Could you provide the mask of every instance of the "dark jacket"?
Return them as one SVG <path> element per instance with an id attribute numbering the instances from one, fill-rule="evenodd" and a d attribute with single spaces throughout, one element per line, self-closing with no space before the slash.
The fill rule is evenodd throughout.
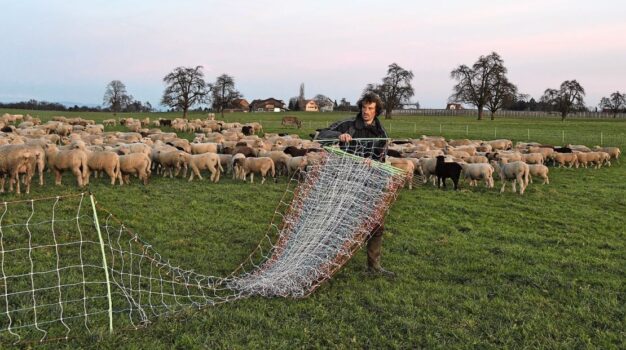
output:
<path id="1" fill-rule="evenodd" d="M 387 139 L 388 135 L 379 120 L 377 115 L 372 124 L 366 125 L 360 112 L 356 116 L 356 117 L 334 123 L 329 128 L 320 130 L 316 137 L 317 140 L 334 140 L 338 139 L 339 135 L 346 133 L 351 135 L 353 139 Z M 367 141 L 352 141 L 348 143 L 340 143 L 341 148 L 348 152 L 368 158 L 372 158 L 376 160 L 383 161 L 386 147 L 386 140 L 371 140 Z"/>

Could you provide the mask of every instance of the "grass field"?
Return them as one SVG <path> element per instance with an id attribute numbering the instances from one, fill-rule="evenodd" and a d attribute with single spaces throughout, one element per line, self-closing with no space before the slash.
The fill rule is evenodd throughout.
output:
<path id="1" fill-rule="evenodd" d="M 626 348 L 626 167 L 623 163 L 600 169 L 550 169 L 550 185 L 531 184 L 524 196 L 462 185 L 462 191 L 444 191 L 422 185 L 413 190 L 402 190 L 387 216 L 383 264 L 398 274 L 394 280 L 365 273 L 365 253 L 359 252 L 331 281 L 325 284 L 310 297 L 302 300 L 252 298 L 198 311 L 194 310 L 158 320 L 149 327 L 135 331 L 119 331 L 100 337 L 89 336 L 81 329 L 74 330 L 71 341 L 43 345 L 50 348 L 277 348 L 602 348 Z M 208 274 L 225 275 L 234 269 L 260 241 L 288 181 L 249 185 L 224 179 L 217 184 L 154 177 L 146 188 L 136 180 L 131 186 L 111 188 L 103 180 L 91 181 L 91 189 L 99 201 L 174 264 Z M 626 121 L 613 120 L 507 119 L 477 122 L 474 118 L 404 117 L 384 122 L 392 137 L 414 137 L 424 134 L 443 135 L 449 138 L 510 138 L 516 141 L 534 141 L 557 144 L 568 143 L 626 147 Z M 303 136 L 349 114 L 297 114 L 305 121 L 302 130 L 280 128 L 281 113 L 256 114 L 227 114 L 227 121 L 262 121 L 266 132 L 296 132 Z M 67 174 L 62 186 L 54 187 L 48 173 L 45 187 L 34 186 L 28 198 L 80 192 Z M 63 113 L 98 120 L 110 118 L 110 113 Z M 31 111 L 45 120 L 60 113 Z M 160 113 L 147 116 L 171 118 L 174 114 Z M 3 201 L 19 198 L 5 193 Z"/>

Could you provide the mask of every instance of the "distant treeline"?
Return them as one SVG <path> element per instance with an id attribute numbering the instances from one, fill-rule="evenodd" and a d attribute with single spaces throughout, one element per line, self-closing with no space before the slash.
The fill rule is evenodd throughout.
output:
<path id="1" fill-rule="evenodd" d="M 0 108 L 15 109 L 38 110 L 61 111 L 95 112 L 110 112 L 110 108 L 103 108 L 99 106 L 91 107 L 85 105 L 81 106 L 76 105 L 69 107 L 57 102 L 38 101 L 33 99 L 27 101 L 4 103 L 0 102 Z M 134 101 L 123 110 L 120 112 L 150 112 L 154 110 L 149 102 L 143 103 L 139 101 Z"/>

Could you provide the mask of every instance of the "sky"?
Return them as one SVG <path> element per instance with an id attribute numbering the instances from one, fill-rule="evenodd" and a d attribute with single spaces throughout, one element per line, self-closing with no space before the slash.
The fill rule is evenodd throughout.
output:
<path id="1" fill-rule="evenodd" d="M 157 0 L 21 1 L 0 0 L 3 27 L 0 37 L 0 103 L 33 99 L 52 102 L 68 101 L 83 104 L 101 104 L 106 86 L 111 80 L 121 80 L 134 98 L 158 107 L 164 88 L 163 77 L 177 67 L 202 65 L 207 83 L 224 73 L 234 77 L 237 89 L 249 100 L 273 97 L 286 101 L 297 94 L 303 82 L 307 99 L 321 93 L 338 101 L 343 97 L 354 104 L 367 84 L 380 82 L 390 64 L 395 63 L 413 72 L 414 100 L 424 108 L 444 108 L 454 85 L 449 73 L 461 64 L 471 65 L 481 56 L 495 51 L 503 58 L 510 79 L 520 91 L 538 99 L 546 88 L 557 88 L 565 80 L 576 79 L 586 90 L 585 104 L 595 108 L 602 97 L 616 91 L 626 92 L 626 0 L 610 0 L 440 1 L 354 0 L 282 1 L 278 0 L 232 1 L 190 0 L 162 1 Z"/>

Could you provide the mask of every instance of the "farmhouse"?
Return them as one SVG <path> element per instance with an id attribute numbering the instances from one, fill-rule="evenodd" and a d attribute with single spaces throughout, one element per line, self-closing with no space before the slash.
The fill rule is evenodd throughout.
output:
<path id="1" fill-rule="evenodd" d="M 309 112 L 319 112 L 319 107 L 315 100 L 306 100 L 304 104 L 304 111 Z"/>
<path id="2" fill-rule="evenodd" d="M 285 110 L 285 103 L 281 100 L 279 100 L 271 97 L 263 100 L 258 99 L 252 101 L 249 105 L 249 111 L 256 111 L 261 112 L 265 111 L 270 112 L 276 111 L 277 108 L 280 112 Z"/>
<path id="3" fill-rule="evenodd" d="M 462 105 L 459 103 L 448 103 L 446 106 L 446 110 L 460 110 L 464 109 Z"/>
<path id="4" fill-rule="evenodd" d="M 248 112 L 250 109 L 250 105 L 248 101 L 246 99 L 240 98 L 241 99 L 236 99 L 232 101 L 230 105 L 226 108 L 225 107 L 224 112 L 230 113 L 235 112 Z"/>

